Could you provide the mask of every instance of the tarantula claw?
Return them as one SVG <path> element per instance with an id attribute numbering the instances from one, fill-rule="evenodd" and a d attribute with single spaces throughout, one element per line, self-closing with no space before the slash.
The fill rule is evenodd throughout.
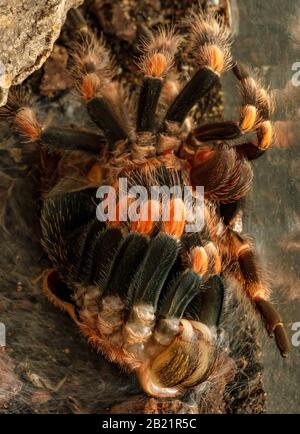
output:
<path id="1" fill-rule="evenodd" d="M 216 352 L 216 348 L 214 344 L 214 335 L 211 329 L 204 324 L 196 321 L 190 321 L 183 319 L 178 322 L 178 333 L 176 337 L 172 337 L 170 342 L 166 345 L 159 344 L 158 349 L 159 353 L 154 347 L 158 344 L 149 343 L 149 354 L 155 354 L 142 367 L 137 370 L 137 376 L 144 391 L 150 395 L 160 397 L 174 397 L 183 393 L 185 389 L 192 387 L 204 380 L 211 368 Z M 166 328 L 165 334 L 170 332 Z M 174 330 L 171 330 L 172 335 Z"/>
<path id="2" fill-rule="evenodd" d="M 291 347 L 289 339 L 286 331 L 283 324 L 279 323 L 276 327 L 274 331 L 277 346 L 280 352 L 282 357 L 286 358 L 291 350 Z"/>

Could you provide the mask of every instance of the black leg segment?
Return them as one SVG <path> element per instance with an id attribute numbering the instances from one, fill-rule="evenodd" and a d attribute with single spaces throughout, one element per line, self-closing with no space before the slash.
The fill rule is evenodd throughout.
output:
<path id="1" fill-rule="evenodd" d="M 161 92 L 163 82 L 161 78 L 145 77 L 143 81 L 139 98 L 137 114 L 137 124 L 136 126 L 137 132 L 149 131 L 153 131 L 155 127 L 155 116 L 160 94 Z"/>
<path id="2" fill-rule="evenodd" d="M 167 293 L 160 310 L 160 318 L 182 318 L 187 306 L 200 291 L 201 283 L 201 279 L 199 275 L 195 272 L 187 271 L 177 278 Z"/>
<path id="3" fill-rule="evenodd" d="M 103 134 L 92 132 L 85 130 L 76 129 L 60 127 L 50 127 L 42 131 L 40 141 L 41 139 L 42 144 L 46 146 L 49 151 L 59 151 L 64 150 L 68 151 L 75 150 L 83 151 L 95 154 L 99 154 L 100 150 L 105 146 L 106 142 L 105 138 Z"/>
<path id="4" fill-rule="evenodd" d="M 134 304 L 150 304 L 156 309 L 161 290 L 176 259 L 178 252 L 178 245 L 175 239 L 165 234 L 161 234 L 151 240 L 149 248 L 144 260 L 129 289 L 129 299 L 133 300 Z"/>
<path id="5" fill-rule="evenodd" d="M 188 114 L 188 113 L 201 97 L 208 93 L 209 91 L 219 79 L 219 76 L 212 70 L 208 68 L 203 68 L 196 72 L 192 79 L 187 83 L 183 89 L 178 95 L 168 110 L 165 118 L 165 122 L 177 122 L 181 124 L 184 120 Z"/>
<path id="6" fill-rule="evenodd" d="M 113 144 L 121 140 L 125 140 L 128 136 L 116 118 L 110 106 L 106 100 L 102 97 L 96 97 L 87 102 L 87 109 L 92 119 L 104 133 L 107 140 L 113 148 Z"/>
<path id="7" fill-rule="evenodd" d="M 103 295 L 119 294 L 124 300 L 126 298 L 129 286 L 141 264 L 146 254 L 149 244 L 149 239 L 141 234 L 133 233 L 125 238 L 121 244 L 113 261 Z"/>

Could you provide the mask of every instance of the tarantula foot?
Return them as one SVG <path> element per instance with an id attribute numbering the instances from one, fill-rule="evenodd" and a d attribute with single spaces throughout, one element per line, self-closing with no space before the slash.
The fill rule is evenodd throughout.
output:
<path id="1" fill-rule="evenodd" d="M 52 269 L 48 269 L 43 274 L 43 280 L 42 287 L 43 291 L 51 303 L 56 307 L 69 314 L 69 315 L 77 325 L 79 323 L 75 308 L 67 295 L 66 288 L 65 284 L 61 280 L 56 270 Z"/>
<path id="2" fill-rule="evenodd" d="M 291 351 L 290 343 L 282 319 L 278 313 L 271 304 L 271 303 L 264 299 L 258 298 L 260 299 L 256 299 L 256 305 L 262 316 L 265 322 L 266 327 L 268 334 L 269 332 L 270 337 L 275 336 L 277 346 L 280 352 L 282 357 L 287 357 L 289 352 Z"/>

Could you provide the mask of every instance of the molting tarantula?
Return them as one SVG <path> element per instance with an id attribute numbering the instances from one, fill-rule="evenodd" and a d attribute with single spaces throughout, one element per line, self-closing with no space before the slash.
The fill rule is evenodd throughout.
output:
<path id="1" fill-rule="evenodd" d="M 147 394 L 158 397 L 175 397 L 208 379 L 219 365 L 218 328 L 229 277 L 236 280 L 239 290 L 248 296 L 266 324 L 267 331 L 274 335 L 282 357 L 289 352 L 289 342 L 281 319 L 269 301 L 269 289 L 263 282 L 262 272 L 257 263 L 254 248 L 248 238 L 237 230 L 241 200 L 251 188 L 252 172 L 249 161 L 262 155 L 272 142 L 272 101 L 267 91 L 240 66 L 232 62 L 230 52 L 230 35 L 224 25 L 210 13 L 192 13 L 189 18 L 190 31 L 186 48 L 197 66 L 192 78 L 181 89 L 173 70 L 175 53 L 183 39 L 172 29 L 161 28 L 146 35 L 141 42 L 142 55 L 139 65 L 144 76 L 137 103 L 129 95 L 122 83 L 114 79 L 115 66 L 103 41 L 97 39 L 85 28 L 79 41 L 71 49 L 71 69 L 79 92 L 91 118 L 101 131 L 97 133 L 85 130 L 41 125 L 32 109 L 13 100 L 4 111 L 9 114 L 16 129 L 26 140 L 39 143 L 44 171 L 45 194 L 41 219 L 44 246 L 55 268 L 44 273 L 43 290 L 55 305 L 68 313 L 89 341 L 110 360 L 136 373 L 142 388 Z M 97 187 L 104 185 L 114 186 L 119 198 L 118 178 L 126 178 L 130 186 L 141 185 L 150 191 L 151 186 L 204 186 L 204 224 L 200 232 L 190 233 L 186 232 L 187 212 L 184 201 L 170 197 L 170 219 L 162 220 L 162 200 L 149 200 L 147 205 L 157 215 L 133 221 L 120 219 L 122 203 L 118 201 L 116 217 L 104 223 L 96 218 L 95 200 Z M 239 121 L 215 122 L 194 127 L 189 114 L 194 105 L 217 83 L 222 72 L 232 70 L 240 86 L 243 100 Z M 47 161 L 50 155 L 62 155 L 54 171 Z M 180 218 L 175 218 L 175 208 L 179 212 Z M 71 178 L 77 184 L 70 187 Z"/>

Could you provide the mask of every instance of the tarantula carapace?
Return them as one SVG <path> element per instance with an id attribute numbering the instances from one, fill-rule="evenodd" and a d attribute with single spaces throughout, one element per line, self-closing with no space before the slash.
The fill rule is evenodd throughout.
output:
<path id="1" fill-rule="evenodd" d="M 105 44 L 86 31 L 73 46 L 71 68 L 78 91 L 85 102 L 88 113 L 101 132 L 41 125 L 32 109 L 27 106 L 18 107 L 11 105 L 7 110 L 13 117 L 15 128 L 28 140 L 39 143 L 40 149 L 63 156 L 43 202 L 41 220 L 44 246 L 54 267 L 45 274 L 43 287 L 50 300 L 61 309 L 67 311 L 89 341 L 112 361 L 135 372 L 144 391 L 155 397 L 174 397 L 204 381 L 215 371 L 218 358 L 218 330 L 228 278 L 236 279 L 240 291 L 245 293 L 262 317 L 270 334 L 274 334 L 281 354 L 285 357 L 289 350 L 289 342 L 281 319 L 269 301 L 269 288 L 264 284 L 252 242 L 237 229 L 240 201 L 251 188 L 252 173 L 249 161 L 262 155 L 272 142 L 272 102 L 268 92 L 242 68 L 231 61 L 229 33 L 223 24 L 210 13 L 193 13 L 189 17 L 190 32 L 186 38 L 188 51 L 195 61 L 196 69 L 191 79 L 181 88 L 173 70 L 176 51 L 182 40 L 174 29 L 160 28 L 144 36 L 141 46 L 142 54 L 139 65 L 144 77 L 136 105 L 121 83 L 114 78 L 114 66 Z M 101 185 L 114 186 L 120 199 L 117 180 L 125 178 L 130 186 L 142 185 L 148 192 L 152 186 L 204 186 L 204 225 L 198 232 L 186 232 L 187 210 L 184 201 L 171 195 L 169 220 L 162 220 L 163 201 L 149 199 L 148 204 L 155 213 L 134 221 L 120 219 L 122 203 L 117 201 L 115 218 L 105 222 L 96 218 L 96 189 Z M 232 70 L 240 86 L 243 100 L 239 121 L 215 122 L 194 127 L 189 112 L 200 98 L 208 93 L 225 70 Z M 84 184 L 72 191 L 63 191 L 62 184 L 70 177 L 76 178 L 78 166 L 84 173 Z M 175 219 L 175 208 L 180 213 Z"/>

